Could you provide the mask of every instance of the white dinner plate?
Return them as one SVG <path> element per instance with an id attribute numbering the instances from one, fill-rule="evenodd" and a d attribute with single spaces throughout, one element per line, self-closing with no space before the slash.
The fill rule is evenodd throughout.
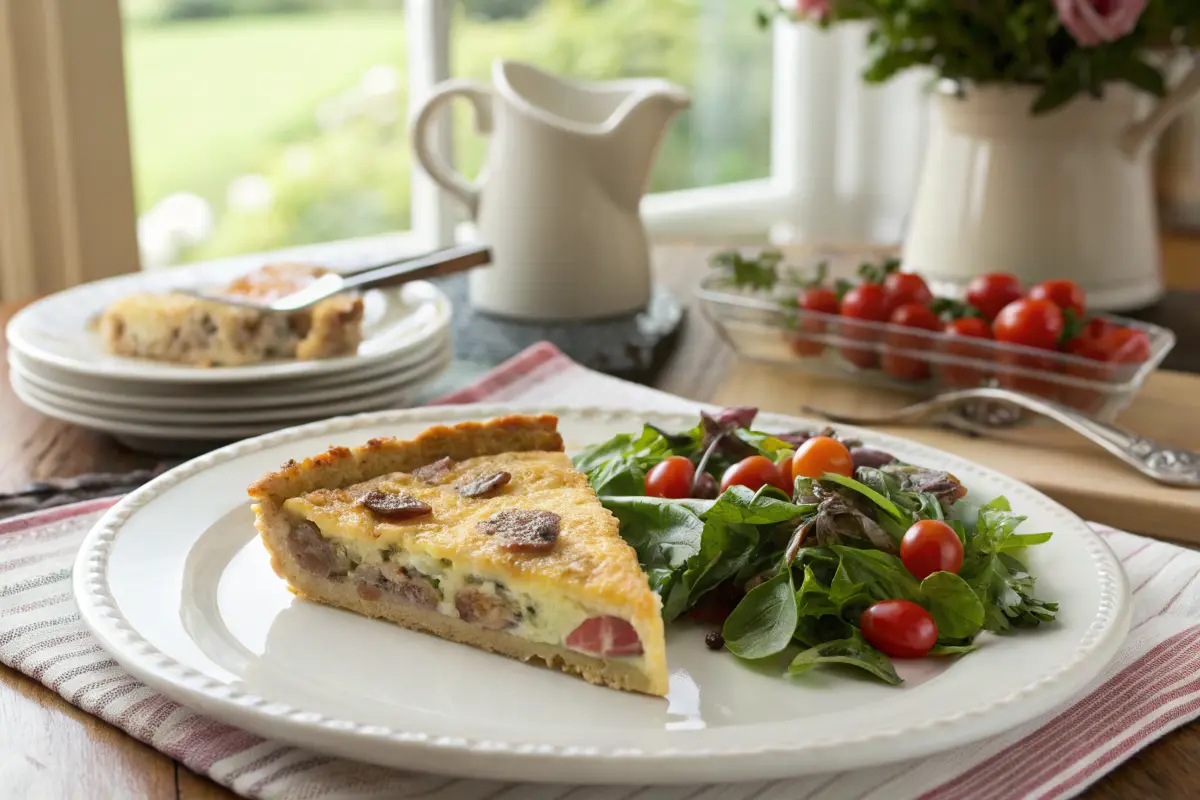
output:
<path id="1" fill-rule="evenodd" d="M 100 420 L 166 427 L 174 430 L 181 426 L 215 426 L 225 431 L 233 427 L 258 426 L 254 434 L 325 418 L 394 406 L 396 399 L 411 395 L 413 386 L 441 373 L 453 358 L 452 349 L 447 344 L 425 363 L 398 376 L 370 384 L 356 385 L 350 396 L 312 402 L 302 405 L 206 410 L 158 409 L 152 404 L 146 407 L 78 400 L 58 395 L 53 391 L 42 388 L 14 373 L 9 377 L 15 392 L 59 410 Z"/>
<path id="2" fill-rule="evenodd" d="M 909 441 L 850 428 L 843 429 L 908 461 L 948 469 L 969 486 L 968 506 L 1004 493 L 1028 520 L 1027 531 L 1054 530 L 1054 538 L 1028 554 L 1041 596 L 1061 602 L 1059 621 L 1020 635 L 983 641 L 980 650 L 957 660 L 926 660 L 896 664 L 907 683 L 898 688 L 826 668 L 786 681 L 778 664 L 759 668 L 704 648 L 704 630 L 685 625 L 668 628 L 670 695 L 666 700 L 595 687 L 573 677 L 298 599 L 277 578 L 255 533 L 244 487 L 289 459 L 304 459 L 332 445 L 355 445 L 377 436 L 409 437 L 433 424 L 489 417 L 521 410 L 555 412 L 570 452 L 651 421 L 669 430 L 693 426 L 694 415 L 602 409 L 529 409 L 496 405 L 429 408 L 348 417 L 281 431 L 214 451 L 160 476 L 113 507 L 86 537 L 73 570 L 74 591 L 83 619 L 114 658 L 139 679 L 191 708 L 258 734 L 334 754 L 396 767 L 507 780 L 590 783 L 743 781 L 863 767 L 927 754 L 987 737 L 1044 714 L 1079 693 L 1113 655 L 1129 628 L 1129 586 L 1114 555 L 1082 521 L 1040 493 L 990 469 Z M 788 430 L 816 424 L 763 414 L 758 425 L 769 430 Z"/>
<path id="3" fill-rule="evenodd" d="M 368 291 L 364 296 L 363 341 L 356 356 L 310 360 L 283 360 L 236 367 L 199 368 L 116 356 L 107 352 L 93 325 L 105 307 L 118 298 L 140 291 L 160 292 L 181 288 L 202 289 L 223 284 L 248 270 L 244 260 L 177 267 L 166 270 L 133 273 L 74 287 L 37 301 L 18 312 L 6 326 L 9 346 L 28 358 L 75 373 L 132 381 L 195 383 L 232 383 L 339 374 L 389 360 L 415 347 L 449 324 L 451 305 L 444 293 L 431 283 L 418 281 L 387 289 Z"/>
<path id="4" fill-rule="evenodd" d="M 358 397 L 385 390 L 410 380 L 449 346 L 449 331 L 442 331 L 418 349 L 366 370 L 309 380 L 279 381 L 256 384 L 214 385 L 129 383 L 82 376 L 83 380 L 27 361 L 13 350 L 9 351 L 10 375 L 49 394 L 93 408 L 118 408 L 155 411 L 241 413 L 254 409 L 286 409 Z"/>
<path id="5" fill-rule="evenodd" d="M 230 417 L 214 423 L 206 423 L 195 420 L 184 422 L 154 422 L 136 415 L 130 420 L 126 411 L 118 412 L 121 416 L 107 415 L 94 405 L 73 403 L 29 386 L 15 376 L 10 376 L 14 393 L 29 406 L 46 415 L 102 432 L 170 441 L 195 441 L 226 442 L 258 435 L 284 427 L 343 414 L 398 407 L 408 402 L 431 381 L 441 375 L 452 361 L 452 352 L 449 348 L 413 373 L 404 382 L 385 391 L 347 401 L 341 400 L 300 410 L 296 417 L 289 420 Z"/>

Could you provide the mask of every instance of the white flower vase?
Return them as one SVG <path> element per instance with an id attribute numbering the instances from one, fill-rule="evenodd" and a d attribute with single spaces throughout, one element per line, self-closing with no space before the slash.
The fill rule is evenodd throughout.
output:
<path id="1" fill-rule="evenodd" d="M 1200 87 L 1200 69 L 1195 69 L 1143 119 L 1138 121 L 1139 95 L 1123 85 L 1108 85 L 1101 100 L 1083 96 L 1052 112 L 1035 117 L 1029 112 L 1038 90 L 1033 87 L 999 86 L 971 87 L 965 95 L 938 94 L 924 165 L 904 247 L 904 269 L 921 273 L 939 291 L 958 295 L 974 275 L 995 271 L 1015 273 L 1026 285 L 1053 278 L 1073 279 L 1086 291 L 1091 308 L 1114 311 L 1128 310 L 1154 303 L 1163 293 L 1150 144 Z"/>

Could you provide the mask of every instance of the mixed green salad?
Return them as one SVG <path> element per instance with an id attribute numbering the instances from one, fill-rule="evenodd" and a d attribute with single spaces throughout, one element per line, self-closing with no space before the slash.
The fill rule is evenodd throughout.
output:
<path id="1" fill-rule="evenodd" d="M 606 506 L 620 519 L 621 535 L 636 551 L 652 587 L 661 597 L 667 623 L 686 615 L 719 628 L 705 640 L 712 649 L 726 649 L 744 660 L 789 654 L 789 675 L 830 663 L 855 666 L 890 684 L 903 683 L 890 659 L 965 654 L 974 649 L 980 632 L 1004 634 L 1054 621 L 1058 605 L 1035 596 L 1035 579 L 1019 557 L 1024 548 L 1046 542 L 1052 533 L 1015 533 L 1025 518 L 1014 513 L 1005 497 L 995 497 L 970 518 L 962 512 L 967 489 L 949 472 L 900 462 L 892 455 L 837 436 L 833 430 L 774 435 L 752 429 L 756 408 L 736 408 L 702 416 L 695 428 L 672 434 L 647 423 L 640 433 L 622 434 L 588 449 L 574 460 Z"/>

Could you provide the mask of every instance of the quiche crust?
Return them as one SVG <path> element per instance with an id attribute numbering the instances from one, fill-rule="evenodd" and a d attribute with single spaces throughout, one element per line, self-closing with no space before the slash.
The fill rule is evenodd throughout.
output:
<path id="1" fill-rule="evenodd" d="M 250 486 L 257 524 L 275 572 L 304 597 L 526 661 L 539 660 L 597 684 L 658 695 L 667 693 L 667 678 L 661 606 L 630 546 L 620 538 L 618 520 L 601 505 L 582 474 L 572 468 L 553 415 L 511 415 L 487 421 L 433 427 L 412 440 L 374 439 L 357 448 L 336 447 L 301 462 L 290 462 Z M 335 580 L 304 569 L 289 538 L 300 519 L 351 554 L 355 571 L 408 570 L 397 563 L 447 565 L 447 572 L 425 575 L 440 589 L 441 607 L 396 601 L 396 595 L 358 589 L 352 580 Z M 640 656 L 604 657 L 570 648 L 550 629 L 530 632 L 535 614 L 540 625 L 562 618 L 569 627 L 599 615 L 629 622 L 640 640 Z M 498 538 L 489 535 L 479 523 L 506 509 L 541 508 L 561 517 L 561 532 L 552 550 L 542 553 L 506 549 Z M 527 615 L 519 628 L 495 629 L 461 617 L 448 593 L 465 591 L 464 574 L 472 582 L 466 591 L 489 591 L 488 604 L 512 600 L 518 617 Z M 396 521 L 376 517 L 361 504 L 366 493 L 381 490 L 403 493 L 435 509 L 428 517 Z M 513 480 L 483 497 L 463 497 L 453 488 L 484 470 L 505 470 Z M 411 472 L 448 457 L 454 462 L 434 481 L 422 479 Z"/>

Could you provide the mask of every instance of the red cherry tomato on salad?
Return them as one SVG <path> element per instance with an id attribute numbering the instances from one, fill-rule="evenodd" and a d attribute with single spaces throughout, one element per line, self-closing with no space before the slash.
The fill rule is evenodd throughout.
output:
<path id="1" fill-rule="evenodd" d="M 929 362 L 925 359 L 893 352 L 893 349 L 915 350 L 928 349 L 933 345 L 933 340 L 921 337 L 895 332 L 888 332 L 885 338 L 886 346 L 882 358 L 882 366 L 885 372 L 892 377 L 900 380 L 915 381 L 928 378 L 930 374 Z M 888 321 L 894 325 L 933 331 L 940 331 L 942 326 L 938 316 L 925 305 L 917 303 L 909 303 L 895 308 Z"/>
<path id="2" fill-rule="evenodd" d="M 997 341 L 1039 349 L 1056 350 L 1064 325 L 1063 313 L 1059 306 L 1047 299 L 1022 298 L 1006 305 L 997 316 L 993 324 L 993 335 Z"/>
<path id="3" fill-rule="evenodd" d="M 854 320 L 879 323 L 886 322 L 890 314 L 888 297 L 880 284 L 864 283 L 849 290 L 842 298 L 839 311 L 843 319 L 840 325 L 840 333 L 845 338 L 867 342 L 879 341 L 882 331 L 858 324 Z M 878 366 L 879 361 L 878 354 L 872 349 L 864 347 L 843 346 L 840 351 L 845 359 L 856 366 L 865 369 Z"/>
<path id="4" fill-rule="evenodd" d="M 807 334 L 823 334 L 826 330 L 828 321 L 803 315 L 799 322 L 799 333 L 790 334 L 790 347 L 797 356 L 808 357 L 820 355 L 825 350 L 825 345 Z M 800 310 L 835 315 L 839 314 L 839 301 L 835 292 L 824 286 L 810 286 L 802 290 L 797 297 L 797 305 Z"/>
<path id="5" fill-rule="evenodd" d="M 794 453 L 789 452 L 776 462 L 776 466 L 779 471 L 781 480 L 787 487 L 786 492 L 791 495 L 794 487 L 793 463 Z"/>
<path id="6" fill-rule="evenodd" d="M 853 458 L 847 447 L 835 438 L 823 436 L 816 436 L 808 439 L 799 446 L 792 459 L 791 470 L 792 477 L 819 478 L 826 473 L 835 473 L 852 478 L 854 471 Z"/>
<path id="7" fill-rule="evenodd" d="M 890 307 L 894 310 L 900 306 L 912 303 L 924 306 L 929 304 L 934 297 L 923 279 L 915 273 L 891 272 L 885 277 L 882 285 Z"/>
<path id="8" fill-rule="evenodd" d="M 900 547 L 901 560 L 912 575 L 919 580 L 923 580 L 934 572 L 945 571 L 957 574 L 963 563 L 964 551 L 962 542 L 952 528 L 942 520 L 926 519 L 914 523 L 903 536 Z"/>
<path id="9" fill-rule="evenodd" d="M 740 485 L 755 491 L 768 484 L 779 488 L 790 496 L 792 488 L 784 479 L 780 471 L 775 464 L 765 457 L 760 455 L 754 455 L 746 458 L 730 466 L 725 472 L 721 480 L 720 489 L 722 493 L 735 485 Z"/>
<path id="10" fill-rule="evenodd" d="M 863 613 L 860 619 L 861 632 L 868 642 L 886 655 L 896 658 L 919 658 L 925 656 L 936 642 L 938 635 L 936 624 L 929 612 L 915 603 L 904 600 L 884 600 L 869 606 Z"/>
<path id="11" fill-rule="evenodd" d="M 1083 290 L 1073 281 L 1058 279 L 1042 282 L 1032 287 L 1026 295 L 1029 299 L 1051 301 L 1063 311 L 1072 310 L 1077 317 L 1083 318 L 1086 308 L 1086 302 Z"/>
<path id="12" fill-rule="evenodd" d="M 695 469 L 689 459 L 681 456 L 672 456 L 655 465 L 647 472 L 644 481 L 645 496 L 675 499 L 687 498 L 691 496 Z"/>
<path id="13" fill-rule="evenodd" d="M 972 279 L 967 286 L 966 295 L 967 302 L 981 313 L 989 321 L 994 319 L 1005 306 L 1023 296 L 1023 291 L 1019 280 L 1016 276 L 1005 273 L 985 273 Z"/>
<path id="14" fill-rule="evenodd" d="M 944 331 L 947 337 L 942 342 L 941 348 L 944 353 L 958 357 L 979 360 L 990 360 L 991 354 L 986 346 L 971 342 L 971 340 L 991 340 L 991 326 L 984 320 L 977 317 L 964 317 L 953 320 L 946 324 Z M 939 365 L 941 381 L 949 386 L 968 387 L 980 385 L 991 373 L 975 367 L 949 363 Z"/>

